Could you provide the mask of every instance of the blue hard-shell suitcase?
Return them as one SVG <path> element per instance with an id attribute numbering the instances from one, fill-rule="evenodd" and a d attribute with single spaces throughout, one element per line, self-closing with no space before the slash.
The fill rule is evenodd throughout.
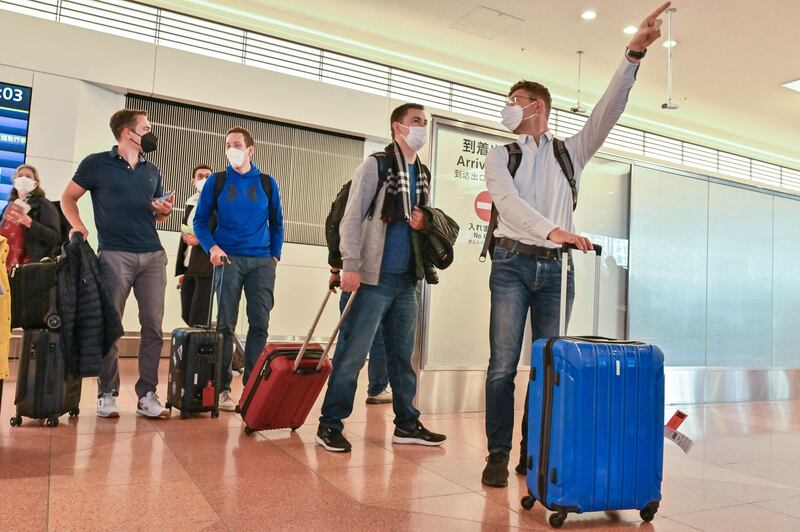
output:
<path id="1" fill-rule="evenodd" d="M 639 510 L 643 521 L 652 521 L 659 507 L 663 466 L 664 416 L 664 356 L 658 347 L 639 342 L 614 340 L 597 337 L 568 337 L 563 334 L 566 310 L 562 304 L 561 337 L 537 340 L 533 345 L 529 385 L 529 409 L 527 475 L 528 496 L 522 499 L 522 506 L 529 510 L 538 501 L 554 513 L 550 517 L 550 525 L 560 529 L 569 513 L 632 509 Z M 599 288 L 600 248 L 595 245 L 598 259 L 595 286 L 595 335 L 597 331 L 597 303 Z M 561 264 L 567 265 L 566 256 Z"/>

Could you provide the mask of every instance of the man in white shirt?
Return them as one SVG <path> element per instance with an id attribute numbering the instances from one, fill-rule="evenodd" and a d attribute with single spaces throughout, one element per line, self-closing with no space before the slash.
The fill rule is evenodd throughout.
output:
<path id="1" fill-rule="evenodd" d="M 536 82 L 520 81 L 510 89 L 502 122 L 511 131 L 519 135 L 517 143 L 522 151 L 520 163 L 513 177 L 509 170 L 509 151 L 502 146 L 493 149 L 487 154 L 485 171 L 487 187 L 499 214 L 495 237 L 491 276 L 490 358 L 486 386 L 486 428 L 489 454 L 482 478 L 484 484 L 496 487 L 507 487 L 509 454 L 512 446 L 514 414 L 514 386 L 528 312 L 532 313 L 532 334 L 534 339 L 558 336 L 561 275 L 560 250 L 561 244 L 572 244 L 583 252 L 592 249 L 591 241 L 575 233 L 573 214 L 583 168 L 601 146 L 623 112 L 639 66 L 648 46 L 660 38 L 661 14 L 671 5 L 668 1 L 652 13 L 643 21 L 629 43 L 624 56 L 608 87 L 581 131 L 563 142 L 574 170 L 573 181 L 569 181 L 556 156 L 558 146 L 548 126 L 551 100 L 548 89 Z M 518 473 L 526 474 L 527 400 L 526 402 Z M 570 312 L 574 295 L 573 264 L 569 260 L 567 316 Z"/>

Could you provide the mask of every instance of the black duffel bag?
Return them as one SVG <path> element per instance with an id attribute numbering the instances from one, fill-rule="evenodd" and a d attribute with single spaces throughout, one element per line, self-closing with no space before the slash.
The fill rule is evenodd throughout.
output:
<path id="1" fill-rule="evenodd" d="M 58 330 L 61 325 L 61 319 L 58 312 L 56 276 L 58 265 L 57 260 L 47 258 L 40 262 L 14 266 L 10 275 L 11 309 L 11 321 L 12 328 Z"/>

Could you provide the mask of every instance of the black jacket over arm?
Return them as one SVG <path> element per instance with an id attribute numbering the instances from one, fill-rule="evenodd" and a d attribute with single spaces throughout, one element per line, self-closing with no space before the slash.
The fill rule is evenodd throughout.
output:
<path id="1" fill-rule="evenodd" d="M 67 370 L 76 377 L 98 376 L 100 368 L 101 360 L 109 351 L 113 345 L 123 334 L 121 319 L 113 305 L 100 277 L 97 257 L 89 244 L 79 234 L 73 236 L 69 243 L 64 246 L 64 253 L 59 259 L 57 275 L 58 300 L 59 312 L 62 320 L 61 333 Z"/>

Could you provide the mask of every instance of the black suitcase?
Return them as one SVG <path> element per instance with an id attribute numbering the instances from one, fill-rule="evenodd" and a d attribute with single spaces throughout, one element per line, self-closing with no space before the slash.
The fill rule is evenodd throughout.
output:
<path id="1" fill-rule="evenodd" d="M 45 419 L 47 426 L 58 426 L 59 417 L 67 413 L 72 417 L 78 416 L 81 393 L 81 379 L 72 377 L 66 370 L 59 332 L 42 329 L 24 330 L 22 351 L 20 357 L 15 398 L 16 414 L 11 420 L 11 426 L 19 426 L 22 422 L 22 416 L 37 419 Z"/>
<path id="2" fill-rule="evenodd" d="M 180 419 L 186 419 L 190 413 L 199 413 L 210 412 L 213 418 L 219 417 L 219 386 L 221 379 L 223 346 L 224 342 L 223 334 L 211 328 L 214 291 L 217 271 L 223 268 L 215 268 L 212 277 L 212 286 L 207 325 L 174 329 L 172 335 L 168 382 L 167 402 L 165 406 L 171 411 L 173 407 L 181 410 Z M 218 287 L 222 285 L 222 275 L 220 273 Z"/>
<path id="3" fill-rule="evenodd" d="M 38 329 L 46 329 L 56 330 L 60 328 L 61 321 L 57 308 L 57 273 L 58 261 L 46 258 L 42 262 L 18 265 L 13 268 L 9 277 L 11 297 L 11 328 Z"/>

